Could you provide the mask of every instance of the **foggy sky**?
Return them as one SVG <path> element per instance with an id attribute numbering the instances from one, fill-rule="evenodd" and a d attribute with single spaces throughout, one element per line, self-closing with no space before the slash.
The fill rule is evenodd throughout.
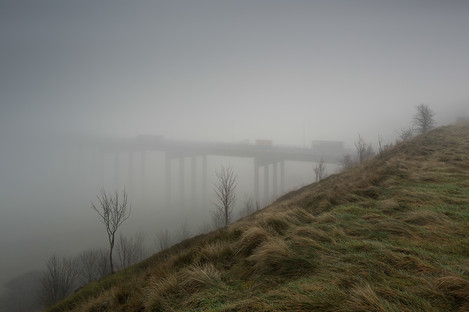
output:
<path id="1" fill-rule="evenodd" d="M 468 102 L 469 54 L 469 3 L 465 1 L 170 1 L 16 1 L 2 1 L 0 9 L 1 77 L 0 91 L 2 131 L 103 133 L 120 135 L 157 134 L 169 137 L 223 141 L 265 138 L 284 144 L 301 144 L 316 139 L 352 140 L 360 133 L 395 135 L 395 131 L 407 126 L 416 105 L 426 103 L 446 122 L 446 109 L 453 106 L 459 109 Z"/>
<path id="2" fill-rule="evenodd" d="M 179 139 L 226 142 L 269 138 L 276 144 L 310 146 L 311 140 L 340 140 L 351 144 L 360 133 L 367 141 L 375 141 L 380 133 L 387 143 L 394 141 L 397 131 L 409 127 L 416 105 L 425 103 L 434 111 L 439 125 L 452 122 L 459 116 L 469 115 L 469 0 L 409 0 L 277 1 L 273 0 L 225 1 L 119 1 L 111 0 L 49 1 L 1 0 L 0 5 L 0 150 L 0 217 L 2 254 L 11 267 L 0 262 L 1 274 L 11 274 L 37 250 L 44 249 L 44 240 L 69 229 L 75 224 L 94 198 L 87 193 L 70 191 L 64 181 L 50 181 L 54 178 L 39 164 L 52 162 L 49 158 L 23 153 L 20 159 L 5 150 L 16 140 L 31 136 L 66 134 L 128 136 L 150 134 Z M 60 196 L 52 197 L 53 186 L 62 186 Z M 54 223 L 45 235 L 37 235 L 45 225 Z M 62 213 L 51 218 L 58 207 L 68 207 Z M 95 227 L 83 226 L 84 231 L 98 231 L 99 223 Z M 89 213 L 83 220 L 95 220 L 95 216 Z M 73 193 L 73 200 L 63 194 Z"/>

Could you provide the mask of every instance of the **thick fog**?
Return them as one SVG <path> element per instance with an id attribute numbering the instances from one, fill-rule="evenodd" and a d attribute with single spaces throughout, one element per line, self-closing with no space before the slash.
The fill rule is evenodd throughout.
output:
<path id="1" fill-rule="evenodd" d="M 156 253 L 155 234 L 167 229 L 176 239 L 183 223 L 194 234 L 210 229 L 214 197 L 215 171 L 222 166 L 231 166 L 237 174 L 237 202 L 235 218 L 241 216 L 244 199 L 256 197 L 263 206 L 283 193 L 314 181 L 313 162 L 284 159 L 283 169 L 270 167 L 268 180 L 261 166 L 259 170 L 259 189 L 255 191 L 254 154 L 240 154 L 239 150 L 257 148 L 295 150 L 311 149 L 313 141 L 343 142 L 343 152 L 352 151 L 358 134 L 376 146 L 378 134 L 386 144 L 394 142 L 402 130 L 410 127 L 416 106 L 423 103 L 433 110 L 438 126 L 469 115 L 469 1 L 367 1 L 62 1 L 7 1 L 0 2 L 0 280 L 1 285 L 29 271 L 42 270 L 46 259 L 52 255 L 75 255 L 85 249 L 107 247 L 106 232 L 91 204 L 96 201 L 101 187 L 111 192 L 127 190 L 132 208 L 131 218 L 122 225 L 123 233 L 145 232 L 148 248 Z M 337 160 L 326 160 L 327 175 L 337 172 Z M 283 185 L 273 183 L 274 170 L 284 171 Z M 237 152 L 220 152 L 220 145 Z"/>

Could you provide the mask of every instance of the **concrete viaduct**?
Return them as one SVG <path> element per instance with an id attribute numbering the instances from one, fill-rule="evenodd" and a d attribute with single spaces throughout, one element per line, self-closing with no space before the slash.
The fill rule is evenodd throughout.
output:
<path id="1" fill-rule="evenodd" d="M 146 173 L 145 155 L 146 151 L 157 151 L 165 153 L 165 195 L 170 200 L 172 191 L 171 187 L 172 169 L 174 162 L 178 166 L 179 178 L 179 191 L 182 196 L 185 192 L 184 187 L 186 177 L 185 158 L 191 158 L 190 176 L 191 194 L 195 198 L 197 180 L 196 179 L 197 166 L 201 158 L 202 174 L 202 191 L 205 197 L 207 186 L 207 156 L 222 156 L 248 158 L 253 159 L 254 169 L 253 175 L 254 187 L 254 200 L 259 203 L 260 191 L 260 170 L 263 169 L 263 198 L 269 198 L 270 183 L 272 183 L 272 195 L 277 196 L 284 193 L 285 187 L 285 162 L 289 161 L 314 163 L 323 160 L 327 163 L 338 163 L 342 153 L 321 153 L 310 148 L 302 148 L 270 145 L 270 141 L 260 140 L 260 144 L 234 143 L 195 142 L 168 140 L 158 136 L 140 136 L 133 138 L 102 138 L 84 139 L 68 141 L 66 145 L 88 147 L 99 151 L 104 154 L 115 154 L 115 170 L 118 170 L 118 161 L 120 153 L 128 153 L 129 160 L 133 159 L 134 153 L 140 153 L 141 159 L 140 163 L 142 176 Z M 133 160 L 129 162 L 129 173 L 133 170 Z M 269 175 L 270 170 L 273 176 Z"/>

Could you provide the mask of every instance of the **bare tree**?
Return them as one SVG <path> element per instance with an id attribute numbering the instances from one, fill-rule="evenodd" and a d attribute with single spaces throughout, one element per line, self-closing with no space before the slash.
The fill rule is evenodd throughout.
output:
<path id="1" fill-rule="evenodd" d="M 157 245 L 158 246 L 159 250 L 164 250 L 170 247 L 170 235 L 168 230 L 166 228 L 164 231 L 160 231 L 157 235 L 155 239 L 155 245 Z"/>
<path id="2" fill-rule="evenodd" d="M 363 162 L 365 160 L 366 144 L 366 143 L 363 138 L 359 135 L 358 139 L 355 143 L 356 153 L 357 151 L 357 156 L 359 163 Z"/>
<path id="3" fill-rule="evenodd" d="M 353 160 L 351 155 L 349 154 L 345 154 L 340 161 L 340 164 L 342 168 L 342 170 L 346 170 L 352 168 L 355 164 L 354 160 Z"/>
<path id="4" fill-rule="evenodd" d="M 98 270 L 99 278 L 105 277 L 111 273 L 109 261 L 108 257 L 109 253 L 109 251 L 105 249 L 99 249 L 98 259 L 97 266 Z"/>
<path id="5" fill-rule="evenodd" d="M 365 152 L 365 160 L 370 158 L 375 155 L 375 152 L 374 151 L 371 143 L 370 142 L 367 146 L 367 148 Z"/>
<path id="6" fill-rule="evenodd" d="M 411 128 L 407 129 L 401 129 L 400 133 L 398 133 L 400 141 L 405 141 L 411 139 L 414 135 L 414 130 Z"/>
<path id="7" fill-rule="evenodd" d="M 231 221 L 233 211 L 235 203 L 236 196 L 235 192 L 236 188 L 236 179 L 237 177 L 231 167 L 223 167 L 216 171 L 216 174 L 218 182 L 215 186 L 214 190 L 216 195 L 215 210 L 213 215 L 214 221 L 218 219 L 223 226 L 227 226 Z"/>
<path id="8" fill-rule="evenodd" d="M 46 263 L 46 269 L 41 280 L 39 299 L 44 307 L 48 307 L 63 299 L 72 293 L 77 285 L 76 283 L 79 275 L 76 263 L 71 259 L 63 257 L 61 260 L 56 255 L 50 257 Z"/>
<path id="9" fill-rule="evenodd" d="M 361 136 L 360 134 L 358 138 L 358 139 L 355 143 L 356 150 L 359 163 L 363 162 L 369 158 L 374 155 L 374 152 L 371 144 L 367 144 Z"/>
<path id="10" fill-rule="evenodd" d="M 378 134 L 378 147 L 379 155 L 382 156 L 385 150 L 386 150 L 392 147 L 392 143 L 384 144 L 383 145 L 383 140 L 381 135 Z"/>
<path id="11" fill-rule="evenodd" d="M 146 254 L 144 244 L 145 235 L 143 232 L 139 232 L 135 234 L 135 236 L 130 238 L 125 236 L 121 233 L 118 238 L 117 243 L 116 249 L 120 266 L 121 269 L 126 268 L 138 262 L 143 260 Z"/>
<path id="12" fill-rule="evenodd" d="M 428 106 L 424 104 L 421 104 L 416 107 L 416 112 L 413 118 L 413 123 L 417 131 L 421 134 L 425 133 L 433 129 L 435 125 L 434 117 L 434 113 L 433 112 Z"/>
<path id="13" fill-rule="evenodd" d="M 323 159 L 321 158 L 319 162 L 315 165 L 313 170 L 314 170 L 316 182 L 318 182 L 322 180 L 325 176 L 325 163 Z"/>
<path id="14" fill-rule="evenodd" d="M 99 197 L 98 195 L 99 207 L 92 203 L 92 209 L 98 213 L 102 220 L 101 220 L 105 227 L 107 232 L 109 244 L 109 259 L 111 274 L 114 273 L 113 258 L 113 250 L 115 242 L 115 235 L 118 229 L 122 224 L 126 220 L 130 217 L 131 209 L 127 207 L 127 203 L 128 199 L 126 191 L 124 189 L 121 200 L 117 191 L 116 191 L 114 195 L 108 194 L 102 188 Z"/>
<path id="15" fill-rule="evenodd" d="M 178 235 L 179 241 L 182 241 L 190 237 L 191 235 L 191 231 L 189 228 L 187 221 L 185 221 L 185 222 L 181 224 L 178 230 Z"/>
<path id="16" fill-rule="evenodd" d="M 81 280 L 81 284 L 86 284 L 101 277 L 99 269 L 100 254 L 100 250 L 89 249 L 81 252 L 77 258 L 79 273 Z"/>
<path id="17" fill-rule="evenodd" d="M 379 155 L 381 156 L 384 151 L 383 141 L 382 136 L 378 134 L 378 147 Z"/>
<path id="18" fill-rule="evenodd" d="M 251 214 L 255 211 L 254 201 L 252 197 L 246 194 L 243 202 L 243 206 L 240 216 L 243 217 L 247 216 Z"/>

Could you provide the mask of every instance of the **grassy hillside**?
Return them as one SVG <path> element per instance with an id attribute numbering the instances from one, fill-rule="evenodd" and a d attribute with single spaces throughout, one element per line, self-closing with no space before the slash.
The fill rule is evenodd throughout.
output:
<path id="1" fill-rule="evenodd" d="M 89 285 L 48 311 L 400 311 L 469 311 L 469 125 L 462 124 L 436 129 L 430 133 L 400 144 L 363 164 L 286 195 L 267 208 L 230 226 L 226 229 L 193 238 L 155 255 L 139 264 Z"/>

